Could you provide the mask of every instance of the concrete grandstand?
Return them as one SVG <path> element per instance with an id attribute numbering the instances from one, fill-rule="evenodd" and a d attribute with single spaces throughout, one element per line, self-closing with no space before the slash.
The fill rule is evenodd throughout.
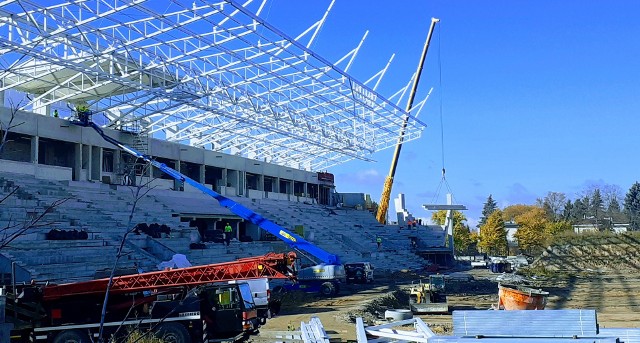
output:
<path id="1" fill-rule="evenodd" d="M 40 223 L 1 248 L 3 273 L 15 262 L 19 281 L 37 280 L 58 282 L 93 278 L 98 270 L 110 268 L 122 234 L 138 223 L 166 225 L 171 231 L 158 236 L 132 234 L 126 242 L 121 267 L 151 270 L 177 253 L 185 254 L 193 264 L 206 264 L 287 249 L 282 242 L 273 241 L 255 225 L 243 221 L 211 198 L 144 165 L 110 145 L 90 129 L 69 124 L 80 107 L 89 110 L 108 135 L 164 163 L 221 194 L 231 198 L 342 258 L 343 262 L 369 260 L 382 269 L 418 269 L 426 264 L 410 250 L 410 236 L 418 233 L 444 245 L 444 234 L 438 228 L 420 227 L 417 232 L 398 231 L 396 226 L 381 226 L 367 210 L 335 206 L 344 202 L 326 168 L 355 159 L 367 160 L 372 153 L 393 146 L 403 129 L 405 142 L 419 138 L 425 124 L 415 118 L 426 98 L 407 113 L 395 104 L 404 93 L 404 88 L 387 99 L 375 91 L 387 67 L 363 84 L 347 73 L 360 46 L 333 64 L 309 49 L 327 14 L 294 39 L 278 30 L 260 17 L 264 3 L 242 5 L 234 1 L 204 2 L 174 1 L 161 12 L 152 1 L 43 2 L 7 1 L 0 10 L 0 121 L 6 134 L 0 154 L 0 223 L 5 239 L 20 230 L 20 224 L 38 217 Z M 192 243 L 201 243 L 210 231 L 220 230 L 230 222 L 235 239 L 229 247 L 208 241 L 194 249 Z M 82 239 L 49 239 L 52 231 L 82 232 Z M 145 185 L 144 197 L 135 202 L 133 185 Z M 376 249 L 376 236 L 384 237 L 384 249 Z M 67 200 L 51 208 L 60 199 Z"/>

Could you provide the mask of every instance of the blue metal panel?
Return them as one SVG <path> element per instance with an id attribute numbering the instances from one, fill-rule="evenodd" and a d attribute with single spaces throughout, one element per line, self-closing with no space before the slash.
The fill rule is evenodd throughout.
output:
<path id="1" fill-rule="evenodd" d="M 528 337 L 595 337 L 597 333 L 597 323 L 595 310 L 578 310 L 506 311 L 477 310 L 479 311 L 453 311 L 453 326 L 454 336 L 473 336 Z"/>
<path id="2" fill-rule="evenodd" d="M 640 328 L 599 328 L 599 336 L 614 337 L 618 337 L 621 343 L 640 343 Z"/>
<path id="3" fill-rule="evenodd" d="M 619 343 L 615 337 L 587 337 L 575 338 L 575 339 L 567 337 L 563 338 L 541 338 L 519 337 L 486 338 L 463 337 L 449 336 L 436 336 L 428 339 L 428 343 L 475 343 L 473 342 L 481 343 L 515 343 L 519 342 L 536 343 L 560 343 L 564 342 L 569 343 Z"/>

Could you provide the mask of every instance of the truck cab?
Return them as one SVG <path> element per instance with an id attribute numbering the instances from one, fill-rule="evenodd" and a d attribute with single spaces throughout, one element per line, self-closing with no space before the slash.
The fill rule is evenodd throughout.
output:
<path id="1" fill-rule="evenodd" d="M 239 283 L 235 284 L 208 286 L 199 294 L 201 317 L 206 326 L 202 331 L 207 331 L 209 338 L 227 337 L 249 333 L 255 333 L 258 329 L 258 320 L 257 311 L 249 284 L 245 283 Z"/>
<path id="2" fill-rule="evenodd" d="M 266 324 L 266 320 L 277 313 L 271 313 L 272 303 L 270 286 L 268 278 L 260 278 L 258 279 L 246 279 L 229 281 L 229 284 L 244 283 L 248 284 L 252 295 L 257 312 L 257 314 L 260 325 Z"/>
<path id="3" fill-rule="evenodd" d="M 346 276 L 346 283 L 370 283 L 374 281 L 373 272 L 374 268 L 370 262 L 357 262 L 355 263 L 348 263 L 344 265 Z"/>

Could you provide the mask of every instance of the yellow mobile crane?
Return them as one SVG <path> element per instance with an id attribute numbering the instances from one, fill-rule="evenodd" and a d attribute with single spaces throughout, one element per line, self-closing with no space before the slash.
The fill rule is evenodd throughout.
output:
<path id="1" fill-rule="evenodd" d="M 417 70 L 416 74 L 408 100 L 406 108 L 407 115 L 405 117 L 395 150 L 389 174 L 385 180 L 376 218 L 379 223 L 386 224 L 389 205 L 392 187 L 398 160 L 404 138 L 405 132 L 409 118 L 408 114 L 412 107 L 420 77 L 434 28 L 439 19 L 435 18 L 432 18 L 428 34 Z"/>

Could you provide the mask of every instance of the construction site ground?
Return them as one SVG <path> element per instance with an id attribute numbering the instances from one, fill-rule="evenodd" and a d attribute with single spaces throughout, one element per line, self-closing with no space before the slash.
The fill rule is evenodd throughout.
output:
<path id="1" fill-rule="evenodd" d="M 315 295 L 300 293 L 286 295 L 279 315 L 269 320 L 261 332 L 296 330 L 302 321 L 308 322 L 313 315 L 320 319 L 332 342 L 346 342 L 355 341 L 355 317 L 362 317 L 369 326 L 384 321 L 384 311 L 389 308 L 408 308 L 408 296 L 397 291 L 407 288 L 414 281 L 426 278 L 427 274 L 406 273 L 398 272 L 391 275 L 377 275 L 375 283 L 366 285 L 348 285 L 341 290 L 341 295 L 334 298 L 321 298 Z M 637 327 L 640 320 L 640 272 L 607 272 L 586 271 L 578 273 L 556 274 L 536 277 L 536 286 L 550 293 L 546 309 L 596 309 L 600 327 Z M 498 302 L 498 288 L 495 279 L 499 274 L 492 273 L 486 268 L 461 271 L 472 276 L 473 281 L 449 281 L 447 285 L 448 301 L 451 311 L 460 310 L 487 310 Z M 438 334 L 452 334 L 452 314 L 419 315 Z M 260 342 L 261 338 L 257 337 L 253 341 Z"/>

